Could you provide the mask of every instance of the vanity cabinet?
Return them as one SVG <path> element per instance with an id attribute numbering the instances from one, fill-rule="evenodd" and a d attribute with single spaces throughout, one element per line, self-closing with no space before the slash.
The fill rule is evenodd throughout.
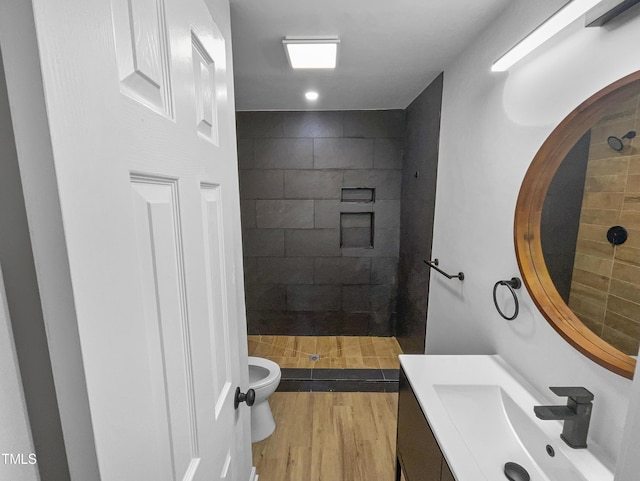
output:
<path id="1" fill-rule="evenodd" d="M 400 481 L 402 472 L 406 481 L 456 481 L 445 460 L 423 412 L 409 383 L 405 373 L 402 368 L 400 372 L 399 387 L 397 432 L 396 454 L 397 458 L 396 481 Z"/>

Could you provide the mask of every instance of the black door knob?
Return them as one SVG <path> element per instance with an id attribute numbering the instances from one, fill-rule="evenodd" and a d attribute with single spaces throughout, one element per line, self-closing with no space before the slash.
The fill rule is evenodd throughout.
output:
<path id="1" fill-rule="evenodd" d="M 246 402 L 247 406 L 252 406 L 255 401 L 255 392 L 253 389 L 249 389 L 246 393 L 242 393 L 239 386 L 237 387 L 235 392 L 234 403 L 234 408 L 238 410 L 238 407 L 241 402 Z"/>

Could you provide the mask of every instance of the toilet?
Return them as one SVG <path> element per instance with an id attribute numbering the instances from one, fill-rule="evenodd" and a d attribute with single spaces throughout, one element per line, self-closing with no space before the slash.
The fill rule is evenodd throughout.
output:
<path id="1" fill-rule="evenodd" d="M 251 409 L 251 438 L 252 442 L 257 442 L 265 439 L 271 435 L 275 429 L 275 422 L 269 404 L 268 399 L 278 386 L 281 378 L 281 371 L 278 364 L 270 360 L 264 358 L 248 356 L 249 374 L 249 388 L 255 390 L 255 401 Z"/>

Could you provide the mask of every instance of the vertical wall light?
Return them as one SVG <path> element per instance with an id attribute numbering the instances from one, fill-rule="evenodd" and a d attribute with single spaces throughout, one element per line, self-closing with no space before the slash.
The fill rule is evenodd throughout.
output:
<path id="1" fill-rule="evenodd" d="M 599 4 L 602 0 L 572 0 L 565 5 L 501 57 L 492 65 L 491 70 L 495 72 L 501 72 L 507 70 L 516 63 L 581 16 L 594 7 Z"/>

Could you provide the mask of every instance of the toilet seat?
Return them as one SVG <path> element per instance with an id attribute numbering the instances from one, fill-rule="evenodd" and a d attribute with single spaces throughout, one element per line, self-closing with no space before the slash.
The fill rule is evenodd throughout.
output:
<path id="1" fill-rule="evenodd" d="M 255 389 L 253 390 L 259 389 L 271 384 L 280 378 L 281 372 L 278 364 L 270 360 L 264 358 L 249 356 L 248 361 L 249 366 L 256 366 L 267 370 L 269 375 L 253 383 L 250 383 L 250 388 Z"/>

